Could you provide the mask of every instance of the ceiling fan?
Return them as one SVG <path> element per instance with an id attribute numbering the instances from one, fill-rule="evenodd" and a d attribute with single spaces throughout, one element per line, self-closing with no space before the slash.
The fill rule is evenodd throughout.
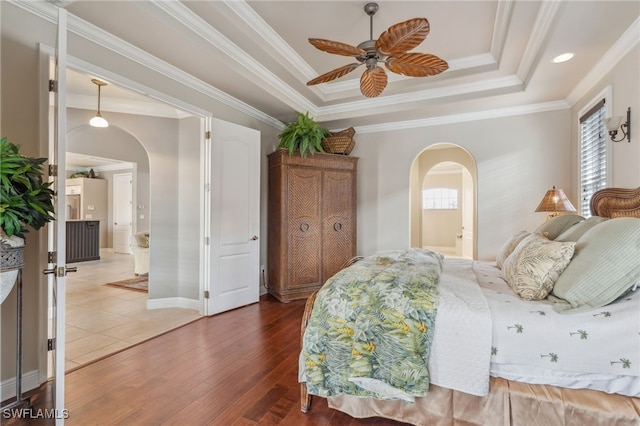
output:
<path id="1" fill-rule="evenodd" d="M 328 82 L 343 76 L 365 63 L 366 69 L 360 78 L 360 88 L 363 95 L 369 97 L 376 97 L 381 94 L 387 84 L 387 76 L 383 68 L 379 67 L 377 62 L 383 62 L 389 70 L 395 73 L 415 77 L 425 77 L 439 74 L 448 69 L 447 62 L 432 54 L 407 52 L 419 45 L 429 33 L 430 27 L 427 18 L 415 18 L 393 25 L 380 35 L 377 40 L 373 40 L 373 17 L 378 10 L 378 3 L 367 3 L 364 8 L 365 13 L 370 16 L 370 39 L 361 43 L 357 47 L 344 43 L 324 39 L 310 38 L 309 42 L 319 50 L 338 55 L 355 57 L 359 62 L 346 65 L 321 75 L 307 82 L 307 86 Z"/>

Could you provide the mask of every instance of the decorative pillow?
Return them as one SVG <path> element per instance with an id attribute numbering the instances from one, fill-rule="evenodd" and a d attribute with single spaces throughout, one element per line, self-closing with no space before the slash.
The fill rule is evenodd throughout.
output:
<path id="1" fill-rule="evenodd" d="M 531 233 L 525 231 L 521 231 L 508 239 L 501 247 L 498 251 L 496 257 L 496 263 L 499 268 L 502 268 L 503 263 L 521 241 Z"/>
<path id="2" fill-rule="evenodd" d="M 555 302 L 554 309 L 561 313 L 574 313 L 586 311 L 604 306 L 610 303 L 633 286 L 640 276 L 640 218 L 627 218 L 611 219 L 601 222 L 582 235 L 576 243 L 576 253 L 570 264 L 558 279 L 549 299 Z"/>
<path id="3" fill-rule="evenodd" d="M 147 232 L 140 232 L 133 235 L 136 240 L 136 242 L 138 247 L 147 248 L 149 247 L 149 233 Z"/>
<path id="4" fill-rule="evenodd" d="M 596 216 L 593 216 L 585 220 L 575 224 L 569 228 L 557 237 L 554 241 L 573 241 L 577 241 L 583 234 L 596 225 L 608 219 L 608 218 Z"/>
<path id="5" fill-rule="evenodd" d="M 551 240 L 553 240 L 566 230 L 575 224 L 585 219 L 584 217 L 574 214 L 557 215 L 549 219 L 534 230 L 534 233 L 539 233 Z"/>
<path id="6" fill-rule="evenodd" d="M 521 241 L 510 256 L 505 261 L 502 269 L 504 278 L 513 290 L 526 300 L 540 300 L 545 298 L 553 288 L 555 282 L 568 265 L 574 253 L 575 242 L 559 242 L 551 241 L 539 234 L 531 234 Z"/>

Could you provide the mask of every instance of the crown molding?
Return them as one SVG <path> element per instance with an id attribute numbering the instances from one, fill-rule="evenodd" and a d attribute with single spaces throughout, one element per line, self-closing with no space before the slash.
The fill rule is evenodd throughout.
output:
<path id="1" fill-rule="evenodd" d="M 552 33 L 553 27 L 559 15 L 559 11 L 564 5 L 562 1 L 542 1 L 531 34 L 516 74 L 526 87 L 532 75 L 534 69 L 540 59 L 541 52 L 548 39 Z"/>
<path id="2" fill-rule="evenodd" d="M 329 116 L 405 103 L 456 96 L 483 90 L 513 89 L 522 88 L 527 82 L 545 41 L 545 35 L 557 17 L 561 2 L 545 1 L 541 5 L 530 41 L 525 51 L 516 75 L 455 86 L 451 88 L 425 90 L 406 95 L 397 95 L 362 100 L 324 107 L 318 107 L 285 84 L 284 90 L 292 91 L 285 96 L 297 99 L 305 105 L 299 109 L 305 109 L 320 121 L 335 117 Z M 569 108 L 614 67 L 616 63 L 640 41 L 640 17 L 632 25 L 564 101 L 500 109 L 415 120 L 385 123 L 357 127 L 359 133 L 366 133 L 429 126 L 487 119 Z M 135 62 L 139 63 L 185 86 L 200 92 L 274 128 L 283 128 L 282 122 L 198 79 L 176 67 L 69 13 L 69 31 Z M 513 0 L 499 2 L 491 48 L 491 52 L 476 58 L 465 58 L 469 63 L 455 65 L 463 67 L 479 63 L 499 62 L 508 28 Z M 47 2 L 35 2 L 20 0 L 6 0 L 10 3 L 42 19 L 55 24 L 57 20 L 57 7 Z M 168 13 L 179 22 L 183 18 L 192 23 L 190 11 L 177 17 L 173 15 L 174 10 L 184 12 L 184 7 L 176 2 L 154 1 L 154 5 Z M 243 2 L 228 1 L 230 8 L 257 25 L 267 25 L 256 21 L 256 13 Z M 212 28 L 208 26 L 198 31 L 201 37 L 207 36 Z M 225 45 L 233 55 L 237 53 L 231 45 Z M 250 66 L 255 67 L 257 61 L 249 61 Z M 268 78 L 270 73 L 262 73 L 262 78 Z M 238 63 L 246 63 L 247 57 Z M 84 63 L 80 59 L 73 63 Z M 277 98 L 283 98 L 278 91 Z M 272 41 L 272 35 L 266 36 Z"/>
<path id="3" fill-rule="evenodd" d="M 512 13 L 515 0 L 503 0 L 498 3 L 490 49 L 490 54 L 498 62 L 500 62 L 506 41 Z"/>
<path id="4" fill-rule="evenodd" d="M 571 91 L 566 100 L 569 105 L 573 106 L 593 88 L 598 84 L 598 82 L 608 74 L 632 49 L 640 44 L 640 17 L 638 17 L 616 42 L 602 57 L 593 68 L 592 67 L 583 80 Z"/>
<path id="5" fill-rule="evenodd" d="M 163 0 L 152 0 L 149 2 L 190 30 L 213 47 L 219 50 L 256 76 L 259 80 L 263 81 L 280 100 L 296 110 L 311 110 L 315 106 L 299 93 L 292 88 L 238 46 L 180 2 L 170 2 Z"/>
<path id="6" fill-rule="evenodd" d="M 405 130 L 413 128 L 419 128 L 473 121 L 483 120 L 551 111 L 566 109 L 571 107 L 564 101 L 556 101 L 545 103 L 505 108 L 451 115 L 447 116 L 433 117 L 423 119 L 384 123 L 372 125 L 354 127 L 358 134 Z"/>
<path id="7" fill-rule="evenodd" d="M 106 49 L 149 68 L 177 82 L 204 94 L 268 125 L 278 128 L 282 128 L 282 123 L 278 120 L 212 86 L 172 65 L 89 23 L 70 13 L 68 13 L 68 31 L 86 39 Z M 6 0 L 10 3 L 51 23 L 57 24 L 57 6 L 44 2 L 35 2 L 20 0 Z"/>
<path id="8" fill-rule="evenodd" d="M 263 39 L 267 46 L 277 46 L 276 50 L 297 72 L 299 81 L 304 84 L 311 79 L 317 76 L 317 72 L 292 49 L 244 0 L 224 0 L 225 5 L 231 10 Z M 489 53 L 448 61 L 450 71 L 471 70 L 475 68 L 482 69 L 489 65 L 493 65 L 497 63 L 496 59 L 502 51 L 506 40 L 510 18 L 514 0 L 498 1 L 494 30 Z M 325 102 L 337 94 L 358 91 L 360 86 L 359 79 L 348 79 L 350 80 L 337 81 L 311 87 L 310 89 Z M 392 73 L 388 75 L 388 83 L 414 78 Z M 241 55 L 246 53 L 238 48 L 238 51 L 230 51 L 228 55 Z M 256 61 L 249 61 L 246 66 L 251 67 L 256 66 Z M 314 106 L 307 106 L 307 111 L 313 111 Z"/>
<path id="9" fill-rule="evenodd" d="M 459 96 L 480 91 L 485 91 L 502 90 L 510 88 L 517 91 L 522 86 L 522 82 L 513 75 L 503 77 L 439 88 L 398 95 L 394 95 L 377 98 L 369 98 L 351 102 L 334 105 L 326 107 L 319 107 L 317 111 L 317 119 L 321 121 L 329 119 L 328 117 L 334 115 L 356 110 L 361 111 L 378 108 L 386 107 L 402 103 L 433 100 Z"/>

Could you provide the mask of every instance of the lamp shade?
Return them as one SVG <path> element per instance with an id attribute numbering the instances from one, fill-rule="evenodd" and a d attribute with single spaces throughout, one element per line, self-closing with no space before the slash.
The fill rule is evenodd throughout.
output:
<path id="1" fill-rule="evenodd" d="M 611 116 L 613 117 L 605 118 L 605 126 L 608 132 L 617 131 L 622 121 L 622 117 L 620 116 Z"/>
<path id="2" fill-rule="evenodd" d="M 551 190 L 548 190 L 535 211 L 538 212 L 553 212 L 555 216 L 559 212 L 575 212 L 576 210 L 566 196 L 562 189 L 557 189 L 554 185 Z"/>
<path id="3" fill-rule="evenodd" d="M 98 114 L 91 119 L 89 124 L 94 127 L 99 127 L 103 128 L 109 126 L 108 121 L 101 116 L 99 112 Z"/>

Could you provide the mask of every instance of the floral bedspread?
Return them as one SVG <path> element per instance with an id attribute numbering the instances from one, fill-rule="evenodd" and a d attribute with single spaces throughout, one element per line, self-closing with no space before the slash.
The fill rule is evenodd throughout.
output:
<path id="1" fill-rule="evenodd" d="M 438 285 L 443 265 L 443 255 L 429 250 L 411 249 L 379 253 L 364 259 L 338 273 L 327 282 L 318 293 L 303 339 L 302 361 L 308 393 L 326 397 L 344 393 L 361 396 L 370 396 L 385 399 L 402 399 L 412 401 L 413 397 L 426 395 L 429 385 L 429 375 L 427 366 L 439 299 Z"/>

